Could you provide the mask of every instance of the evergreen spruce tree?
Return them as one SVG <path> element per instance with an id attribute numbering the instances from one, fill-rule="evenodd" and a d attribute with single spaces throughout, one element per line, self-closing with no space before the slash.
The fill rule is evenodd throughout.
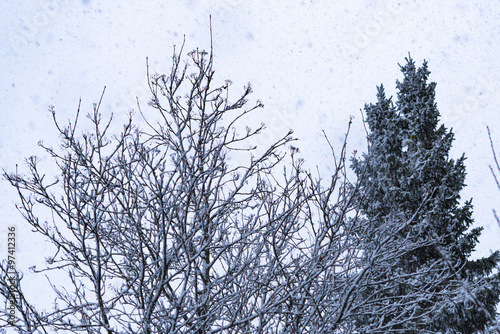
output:
<path id="1" fill-rule="evenodd" d="M 475 333 L 487 328 L 489 319 L 487 313 L 495 315 L 500 293 L 500 277 L 494 270 L 500 259 L 499 251 L 490 256 L 474 261 L 470 258 L 483 228 L 471 228 L 473 223 L 471 200 L 460 205 L 460 192 L 465 186 L 465 156 L 455 160 L 448 157 L 453 140 L 453 133 L 438 123 L 440 115 L 435 102 L 435 83 L 427 83 L 429 72 L 426 61 L 418 70 L 410 56 L 401 68 L 404 77 L 402 82 L 396 81 L 397 100 L 394 104 L 391 98 L 386 97 L 383 86 L 378 87 L 377 103 L 365 106 L 366 120 L 369 126 L 368 143 L 368 153 L 359 158 L 353 158 L 353 168 L 360 181 L 360 193 L 355 203 L 366 218 L 366 227 L 373 230 L 373 240 L 363 240 L 364 251 L 367 255 L 376 244 L 377 229 L 383 224 L 394 224 L 394 230 L 400 229 L 394 242 L 405 250 L 399 258 L 380 262 L 378 279 L 381 284 L 374 284 L 366 293 L 386 297 L 385 301 L 394 302 L 410 294 L 414 300 L 406 300 L 399 310 L 405 313 L 408 321 L 390 323 L 396 314 L 385 314 L 383 304 L 368 305 L 358 323 L 370 327 L 386 328 L 386 332 L 397 331 L 408 333 Z"/>

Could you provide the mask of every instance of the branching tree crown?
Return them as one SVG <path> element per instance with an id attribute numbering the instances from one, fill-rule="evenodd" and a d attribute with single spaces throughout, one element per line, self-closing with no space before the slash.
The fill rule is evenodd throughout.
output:
<path id="1" fill-rule="evenodd" d="M 28 158 L 29 175 L 5 172 L 4 177 L 19 193 L 19 210 L 27 222 L 54 245 L 56 249 L 40 272 L 50 271 L 68 277 L 66 286 L 52 285 L 56 299 L 54 310 L 40 310 L 35 300 L 23 293 L 21 272 L 17 277 L 16 289 L 12 290 L 5 262 L 0 268 L 0 291 L 5 298 L 15 301 L 18 317 L 14 323 L 0 323 L 1 327 L 12 326 L 22 333 L 65 331 L 72 333 L 317 333 L 351 331 L 358 307 L 364 303 L 358 298 L 360 287 L 370 286 L 369 265 L 359 267 L 358 232 L 351 201 L 356 185 L 349 186 L 345 174 L 345 143 L 336 159 L 332 158 L 334 173 L 321 182 L 304 170 L 296 149 L 290 144 L 293 139 L 289 132 L 258 154 L 253 154 L 252 139 L 261 133 L 263 126 L 253 129 L 239 126 L 247 115 L 263 104 L 247 107 L 251 89 L 248 85 L 236 101 L 229 101 L 230 81 L 215 87 L 212 52 L 194 50 L 183 64 L 182 49 L 172 57 L 172 69 L 168 75 L 152 75 L 150 83 L 152 98 L 148 110 L 141 111 L 146 127 L 140 129 L 130 118 L 120 134 L 111 134 L 111 120 L 105 121 L 99 112 L 100 101 L 88 116 L 93 130 L 80 133 L 79 107 L 75 121 L 67 126 L 60 126 L 53 108 L 54 122 L 61 137 L 61 148 L 43 147 L 53 159 L 60 173 L 53 181 L 41 171 L 36 157 Z M 232 154 L 243 151 L 249 153 L 247 161 L 228 159 Z M 39 208 L 49 208 L 51 213 L 47 218 Z"/>

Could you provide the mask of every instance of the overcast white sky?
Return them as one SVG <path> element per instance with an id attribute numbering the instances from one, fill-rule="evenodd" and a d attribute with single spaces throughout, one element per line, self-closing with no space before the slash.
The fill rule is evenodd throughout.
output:
<path id="1" fill-rule="evenodd" d="M 141 1 L 54 0 L 50 1 L 1 0 L 0 8 L 0 167 L 12 171 L 26 157 L 42 153 L 36 145 L 39 140 L 56 143 L 48 105 L 54 105 L 59 118 L 64 121 L 74 116 L 81 97 L 83 113 L 90 112 L 107 85 L 102 111 L 106 116 L 113 112 L 118 122 L 125 119 L 126 111 L 135 108 L 136 95 L 145 108 L 148 97 L 145 60 L 148 56 L 152 72 L 168 72 L 173 45 L 181 46 L 185 34 L 186 50 L 209 47 L 209 15 L 212 16 L 215 68 L 219 80 L 232 79 L 234 96 L 249 81 L 254 87 L 253 97 L 263 101 L 266 107 L 255 114 L 255 122 L 265 121 L 269 128 L 260 145 L 292 128 L 300 139 L 299 148 L 312 170 L 316 164 L 326 171 L 331 154 L 321 133 L 324 129 L 335 145 L 340 146 L 350 115 L 355 115 L 349 150 L 364 150 L 365 138 L 359 110 L 366 103 L 375 102 L 376 85 L 383 83 L 390 95 L 394 94 L 395 80 L 401 78 L 398 66 L 410 52 L 419 65 L 427 58 L 431 72 L 431 80 L 437 82 L 437 102 L 445 126 L 454 128 L 456 138 L 453 156 L 458 158 L 464 151 L 467 157 L 468 186 L 462 197 L 474 199 L 476 223 L 485 227 L 479 253 L 484 255 L 499 247 L 497 242 L 500 232 L 491 212 L 494 207 L 500 210 L 500 193 L 495 186 L 487 165 L 493 162 L 485 125 L 492 127 L 495 141 L 500 151 L 500 64 L 498 57 L 500 46 L 500 6 L 497 1 L 382 1 L 324 0 L 284 1 L 243 0 Z M 3 179 L 0 184 L 1 232 L 10 224 L 17 224 L 21 229 L 19 255 L 21 265 L 28 266 L 37 261 L 31 255 L 34 245 L 24 228 L 25 224 L 14 208 L 15 193 Z"/>

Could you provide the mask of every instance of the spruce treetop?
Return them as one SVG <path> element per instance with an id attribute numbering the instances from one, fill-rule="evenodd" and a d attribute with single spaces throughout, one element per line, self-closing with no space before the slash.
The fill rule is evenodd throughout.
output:
<path id="1" fill-rule="evenodd" d="M 421 291 L 428 296 L 419 301 L 417 297 L 412 309 L 403 305 L 399 313 L 417 314 L 428 312 L 433 307 L 439 308 L 424 323 L 400 323 L 393 328 L 409 333 L 418 332 L 451 332 L 474 333 L 487 327 L 485 308 L 493 315 L 500 293 L 498 274 L 490 275 L 500 259 L 499 253 L 495 252 L 489 257 L 473 261 L 469 259 L 478 241 L 482 228 L 473 228 L 472 205 L 470 200 L 460 204 L 460 192 L 465 186 L 465 155 L 455 160 L 450 158 L 449 154 L 455 135 L 439 122 L 440 114 L 435 101 L 436 83 L 427 83 L 430 73 L 426 60 L 419 69 L 412 58 L 408 57 L 405 65 L 400 66 L 403 77 L 402 81 L 396 80 L 397 102 L 386 97 L 383 85 L 377 86 L 377 103 L 365 105 L 366 121 L 369 127 L 368 140 L 368 152 L 358 159 L 352 158 L 352 167 L 359 178 L 360 190 L 355 203 L 366 218 L 366 228 L 373 230 L 371 240 L 365 240 L 365 252 L 367 257 L 379 244 L 378 230 L 392 225 L 391 229 L 401 231 L 393 246 L 407 249 L 401 257 L 387 261 L 386 266 L 390 267 L 393 274 L 379 279 L 386 284 L 371 292 L 375 295 L 382 294 L 390 298 L 414 298 L 412 294 Z M 463 293 L 463 279 L 476 289 L 472 298 L 481 302 L 483 307 L 471 307 L 468 296 Z M 371 310 L 375 315 L 361 322 L 385 323 L 389 328 L 395 321 L 394 315 L 378 318 L 377 311 Z M 415 282 L 433 282 L 432 291 L 426 291 L 428 287 Z M 388 272 L 382 265 L 377 271 L 384 273 Z"/>

